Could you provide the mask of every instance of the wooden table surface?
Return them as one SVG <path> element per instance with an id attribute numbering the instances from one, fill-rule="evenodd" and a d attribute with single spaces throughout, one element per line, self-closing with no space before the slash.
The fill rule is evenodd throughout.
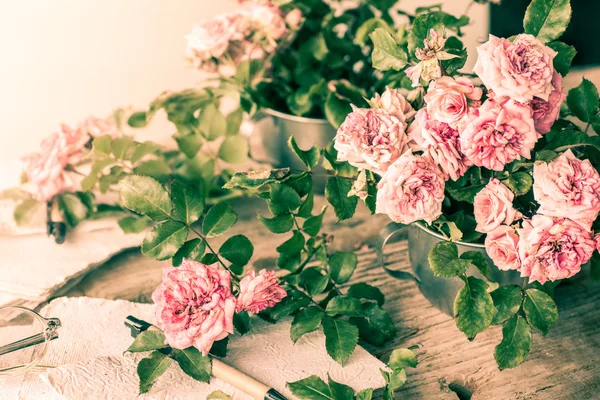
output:
<path id="1" fill-rule="evenodd" d="M 560 316 L 557 324 L 545 338 L 536 332 L 528 361 L 513 370 L 499 371 L 493 358 L 493 349 L 501 340 L 501 327 L 494 327 L 479 335 L 470 343 L 457 328 L 452 318 L 435 309 L 421 293 L 414 282 L 396 280 L 390 277 L 377 265 L 374 244 L 378 231 L 389 221 L 383 216 L 370 216 L 362 206 L 352 220 L 336 224 L 330 211 L 325 220 L 325 231 L 334 235 L 334 248 L 338 250 L 355 249 L 359 258 L 359 265 L 352 280 L 348 283 L 365 282 L 379 287 L 386 296 L 385 308 L 394 320 L 398 333 L 394 339 L 381 348 L 363 344 L 372 354 L 386 362 L 391 351 L 398 347 L 417 346 L 418 367 L 408 371 L 408 383 L 396 393 L 399 399 L 600 399 L 600 283 L 584 280 L 557 288 L 557 300 Z M 144 259 L 136 248 L 123 253 L 90 274 L 66 294 L 70 296 L 84 296 L 150 302 L 150 295 L 161 279 L 161 267 L 165 263 Z M 251 265 L 257 268 L 274 268 L 276 257 L 275 247 L 290 235 L 272 235 L 254 216 L 261 206 L 248 201 L 234 206 L 240 215 L 240 220 L 230 233 L 245 233 L 256 246 Z M 408 246 L 405 239 L 392 245 L 387 261 L 393 269 L 408 268 Z M 325 204 L 324 199 L 318 198 L 316 204 Z"/>

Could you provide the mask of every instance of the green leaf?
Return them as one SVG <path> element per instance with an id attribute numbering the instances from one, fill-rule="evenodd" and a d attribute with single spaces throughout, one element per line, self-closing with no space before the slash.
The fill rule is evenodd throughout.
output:
<path id="1" fill-rule="evenodd" d="M 386 382 L 386 385 L 384 395 L 384 400 L 394 400 L 394 390 L 395 390 L 403 386 L 406 382 L 406 371 L 403 369 L 398 369 L 390 371 L 386 371 L 382 369 L 380 370 Z"/>
<path id="2" fill-rule="evenodd" d="M 286 241 L 276 248 L 276 252 L 282 253 L 293 254 L 300 253 L 304 247 L 305 243 L 305 239 L 303 235 L 298 231 L 294 230 L 292 237 Z"/>
<path id="3" fill-rule="evenodd" d="M 351 106 L 349 101 L 341 98 L 333 92 L 329 92 L 326 99 L 324 108 L 326 117 L 329 122 L 333 127 L 337 129 L 343 123 L 347 116 L 352 110 Z"/>
<path id="4" fill-rule="evenodd" d="M 190 347 L 182 350 L 173 349 L 173 354 L 180 367 L 184 373 L 198 381 L 205 382 L 210 382 L 212 367 L 212 362 L 210 356 L 204 356 L 194 347 Z"/>
<path id="5" fill-rule="evenodd" d="M 356 323 L 360 331 L 361 338 L 366 341 L 377 346 L 381 346 L 386 342 L 392 339 L 396 335 L 396 330 L 393 322 L 389 314 L 376 304 L 372 302 L 367 302 L 362 305 L 364 318 L 352 318 L 353 323 Z"/>
<path id="6" fill-rule="evenodd" d="M 219 236 L 224 233 L 236 223 L 238 216 L 228 203 L 218 203 L 209 210 L 203 222 L 203 233 L 207 238 Z"/>
<path id="7" fill-rule="evenodd" d="M 122 136 L 112 141 L 112 152 L 116 159 L 121 160 L 127 160 L 130 152 L 134 147 L 135 143 L 131 137 L 126 136 Z"/>
<path id="8" fill-rule="evenodd" d="M 95 152 L 105 154 L 109 154 L 111 153 L 111 149 L 112 139 L 110 135 L 103 135 L 93 139 L 92 144 L 92 148 Z"/>
<path id="9" fill-rule="evenodd" d="M 339 220 L 343 220 L 351 218 L 354 215 L 358 201 L 358 197 L 354 196 L 348 197 L 348 194 L 352 188 L 352 184 L 351 181 L 337 177 L 330 177 L 326 183 L 325 194 L 328 201 L 333 207 L 336 215 Z"/>
<path id="10" fill-rule="evenodd" d="M 511 174 L 507 180 L 502 181 L 516 196 L 520 196 L 526 194 L 531 188 L 533 184 L 533 179 L 531 175 L 527 172 L 522 171 Z"/>
<path id="11" fill-rule="evenodd" d="M 414 20 L 407 38 L 408 44 L 408 49 L 411 56 L 415 58 L 415 61 L 421 61 L 414 57 L 417 48 L 424 48 L 424 39 L 428 38 L 431 29 L 435 29 L 437 31 L 442 31 L 443 27 L 440 23 L 439 19 L 436 15 L 427 13 L 425 14 L 418 15 Z"/>
<path id="12" fill-rule="evenodd" d="M 326 207 L 324 207 L 319 215 L 311 216 L 304 221 L 303 226 L 303 231 L 307 234 L 314 237 L 320 232 L 322 225 L 323 218 L 326 211 Z"/>
<path id="13" fill-rule="evenodd" d="M 308 305 L 312 301 L 306 295 L 299 291 L 294 289 L 289 289 L 287 295 L 283 300 L 270 309 L 267 309 L 266 312 L 260 314 L 271 321 L 277 321 L 282 318 L 291 314 Z"/>
<path id="14" fill-rule="evenodd" d="M 201 261 L 206 249 L 206 244 L 202 239 L 196 238 L 186 242 L 174 255 L 172 261 L 173 266 L 180 266 L 184 258 L 196 261 Z"/>
<path id="15" fill-rule="evenodd" d="M 301 281 L 302 285 L 312 297 L 323 292 L 327 286 L 329 279 L 327 275 L 324 275 L 322 269 L 318 267 L 310 267 L 303 270 L 301 274 Z"/>
<path id="16" fill-rule="evenodd" d="M 176 180 L 171 186 L 171 200 L 173 204 L 173 217 L 178 220 L 188 225 L 192 224 L 198 220 L 204 211 L 205 203 L 204 196 L 198 191 Z"/>
<path id="17" fill-rule="evenodd" d="M 119 220 L 118 223 L 121 228 L 124 232 L 129 234 L 132 233 L 137 233 L 141 232 L 147 228 L 152 225 L 152 221 L 146 217 L 142 217 L 140 218 L 131 216 L 127 216 Z"/>
<path id="18" fill-rule="evenodd" d="M 555 41 L 547 44 L 547 45 L 558 53 L 553 60 L 554 68 L 564 77 L 570 72 L 572 61 L 575 56 L 577 52 L 575 47 L 566 44 L 562 42 Z"/>
<path id="19" fill-rule="evenodd" d="M 488 285 L 483 280 L 470 276 L 465 281 L 465 285 L 457 294 L 454 304 L 454 312 L 457 326 L 469 339 L 473 339 L 479 333 L 489 327 L 496 312 L 491 296 L 487 291 Z"/>
<path id="20" fill-rule="evenodd" d="M 170 174 L 171 170 L 169 166 L 165 161 L 158 159 L 154 160 L 150 160 L 144 161 L 138 164 L 133 170 L 134 173 L 138 175 L 148 176 L 161 181 L 165 180 Z"/>
<path id="21" fill-rule="evenodd" d="M 71 193 L 64 193 L 56 197 L 57 199 L 58 207 L 63 217 L 66 224 L 71 227 L 75 227 L 88 216 L 89 210 L 79 197 Z"/>
<path id="22" fill-rule="evenodd" d="M 496 310 L 492 323 L 496 325 L 498 324 L 502 324 L 515 315 L 519 311 L 523 298 L 523 294 L 520 287 L 513 285 L 501 286 L 490 293 Z"/>
<path id="23" fill-rule="evenodd" d="M 528 289 L 525 294 L 525 298 L 523 302 L 523 310 L 529 324 L 540 331 L 543 335 L 547 334 L 551 327 L 555 324 L 558 319 L 558 309 L 552 297 L 540 290 L 536 289 Z"/>
<path id="24" fill-rule="evenodd" d="M 372 300 L 376 301 L 379 306 L 381 306 L 384 304 L 385 300 L 383 293 L 376 287 L 375 287 L 363 282 L 359 282 L 351 286 L 348 291 L 348 295 L 356 298 L 363 299 Z"/>
<path id="25" fill-rule="evenodd" d="M 404 368 L 410 367 L 415 368 L 418 364 L 416 356 L 412 350 L 400 348 L 392 351 L 388 364 L 388 368 L 389 367 L 394 370 Z"/>
<path id="26" fill-rule="evenodd" d="M 369 389 L 365 389 L 357 393 L 355 400 L 372 400 L 374 390 L 371 388 L 367 388 Z"/>
<path id="27" fill-rule="evenodd" d="M 161 261 L 173 257 L 183 245 L 187 238 L 188 234 L 188 227 L 180 222 L 170 220 L 162 223 L 154 227 L 145 237 L 142 244 L 141 251 L 144 256 Z"/>
<path id="28" fill-rule="evenodd" d="M 446 186 L 446 190 L 451 197 L 458 201 L 462 201 L 470 203 L 473 203 L 474 199 L 478 192 L 482 190 L 486 185 L 484 184 L 477 185 L 473 185 L 461 188 L 452 188 L 451 184 Z"/>
<path id="29" fill-rule="evenodd" d="M 380 18 L 376 17 L 369 19 L 362 23 L 359 28 L 356 32 L 355 39 L 357 43 L 363 47 L 367 45 L 367 40 L 370 34 L 379 28 L 383 29 L 393 34 L 393 28 L 391 28 L 387 22 Z"/>
<path id="30" fill-rule="evenodd" d="M 165 344 L 165 336 L 163 332 L 155 330 L 147 330 L 142 332 L 136 337 L 134 341 L 127 350 L 129 352 L 144 352 L 148 351 L 161 349 L 167 347 L 167 344 Z"/>
<path id="31" fill-rule="evenodd" d="M 135 112 L 129 117 L 127 122 L 129 126 L 133 127 L 134 128 L 142 128 L 146 126 L 148 122 L 147 120 L 147 116 L 146 112 L 141 111 L 139 112 Z"/>
<path id="32" fill-rule="evenodd" d="M 199 133 L 192 132 L 187 134 L 180 133 L 183 129 L 182 127 L 178 127 L 179 132 L 176 133 L 172 136 L 177 143 L 178 147 L 185 156 L 191 159 L 195 157 L 206 141 L 205 137 L 204 139 Z"/>
<path id="33" fill-rule="evenodd" d="M 34 199 L 27 199 L 20 203 L 15 209 L 13 216 L 17 225 L 22 226 L 27 225 L 32 219 L 38 211 L 40 207 L 45 203 L 39 202 Z"/>
<path id="34" fill-rule="evenodd" d="M 322 379 L 315 375 L 311 376 L 298 381 L 286 383 L 293 395 L 301 399 L 310 400 L 332 400 L 333 398 L 329 387 Z"/>
<path id="35" fill-rule="evenodd" d="M 236 187 L 239 187 L 247 189 L 257 189 L 266 184 L 277 182 L 286 177 L 289 173 L 289 168 L 283 168 L 270 170 L 264 169 L 255 171 L 235 173 L 228 183 L 223 186 L 226 189 L 232 189 Z"/>
<path id="36" fill-rule="evenodd" d="M 538 151 L 535 155 L 535 160 L 538 161 L 543 161 L 547 163 L 551 162 L 559 156 L 557 152 L 550 150 L 540 150 L 542 151 Z"/>
<path id="37" fill-rule="evenodd" d="M 153 154 L 157 152 L 160 148 L 156 143 L 150 141 L 146 141 L 142 143 L 138 143 L 133 152 L 131 156 L 131 162 L 136 163 L 140 160 L 147 155 Z"/>
<path id="38" fill-rule="evenodd" d="M 247 311 L 242 311 L 239 313 L 235 313 L 233 318 L 233 322 L 234 326 L 241 336 L 247 333 L 251 331 L 251 324 L 249 315 Z"/>
<path id="39" fill-rule="evenodd" d="M 519 315 L 515 315 L 503 326 L 502 330 L 503 338 L 500 344 L 495 347 L 494 356 L 500 370 L 509 368 L 513 368 L 524 362 L 530 350 L 532 341 L 532 333 L 531 328 L 523 317 Z"/>
<path id="40" fill-rule="evenodd" d="M 228 114 L 226 118 L 227 125 L 226 132 L 227 135 L 235 135 L 239 133 L 241 124 L 242 124 L 244 113 L 242 108 L 238 108 L 238 109 Z"/>
<path id="41" fill-rule="evenodd" d="M 154 383 L 167 369 L 171 365 L 171 360 L 164 354 L 158 351 L 153 351 L 150 355 L 144 358 L 138 363 L 137 370 L 140 382 L 139 391 L 140 389 L 140 394 L 148 392 Z"/>
<path id="42" fill-rule="evenodd" d="M 336 252 L 329 257 L 329 264 L 330 274 L 333 281 L 339 284 L 342 284 L 348 281 L 352 275 L 357 265 L 357 257 L 354 253 L 346 252 Z"/>
<path id="43" fill-rule="evenodd" d="M 287 185 L 279 183 L 272 183 L 270 186 L 270 195 L 269 208 L 274 215 L 278 215 L 292 211 L 293 211 L 300 207 L 301 203 L 301 199 L 297 192 Z"/>
<path id="44" fill-rule="evenodd" d="M 198 119 L 199 123 L 198 128 L 208 140 L 213 140 L 221 136 L 225 135 L 227 128 L 227 123 L 226 119 L 218 109 L 215 104 L 211 103 L 202 109 Z"/>
<path id="45" fill-rule="evenodd" d="M 258 216 L 259 219 L 271 232 L 279 234 L 287 232 L 292 229 L 294 224 L 292 215 L 290 213 L 286 213 L 274 217 L 270 219 L 259 215 Z"/>
<path id="46" fill-rule="evenodd" d="M 600 254 L 594 252 L 590 260 L 590 274 L 592 281 L 600 281 Z"/>
<path id="47" fill-rule="evenodd" d="M 373 42 L 374 48 L 372 54 L 372 64 L 374 68 L 383 71 L 387 71 L 391 69 L 396 71 L 400 71 L 408 64 L 407 56 L 404 50 L 396 42 L 392 35 L 387 29 L 381 28 L 376 28 L 369 36 Z"/>
<path id="48" fill-rule="evenodd" d="M 471 264 L 470 260 L 459 259 L 457 246 L 453 242 L 447 241 L 436 243 L 428 255 L 428 260 L 431 268 L 435 276 L 447 278 L 451 278 L 459 276 L 465 273 Z"/>
<path id="49" fill-rule="evenodd" d="M 567 97 L 567 104 L 572 113 L 583 122 L 591 122 L 594 116 L 598 113 L 599 103 L 599 97 L 598 90 L 592 82 L 584 78 L 583 78 L 582 83 L 577 87 L 570 90 Z"/>
<path id="50" fill-rule="evenodd" d="M 240 135 L 235 135 L 231 136 L 227 136 L 221 145 L 219 149 L 218 157 L 227 162 L 233 164 L 240 164 L 246 162 L 248 159 L 249 147 L 248 140 L 244 137 Z"/>
<path id="51" fill-rule="evenodd" d="M 254 247 L 250 241 L 246 236 L 240 234 L 231 237 L 222 244 L 219 250 L 219 254 L 225 259 L 238 266 L 245 266 L 249 261 L 253 255 Z"/>
<path id="52" fill-rule="evenodd" d="M 171 218 L 170 216 L 172 208 L 172 204 L 167 191 L 159 182 L 152 178 L 138 175 L 134 175 L 123 178 L 119 183 L 120 194 L 123 205 L 129 209 L 139 214 L 145 215 L 158 222 Z"/>
<path id="53" fill-rule="evenodd" d="M 359 299 L 352 297 L 343 295 L 339 295 L 332 298 L 328 303 L 326 308 L 326 312 L 332 316 L 339 315 L 344 315 L 353 317 L 362 316 L 362 305 Z"/>
<path id="54" fill-rule="evenodd" d="M 524 32 L 535 36 L 544 43 L 550 42 L 560 37 L 564 32 L 569 24 L 571 16 L 571 6 L 569 0 L 533 0 L 528 7 L 524 19 Z"/>
<path id="55" fill-rule="evenodd" d="M 325 317 L 323 321 L 323 327 L 326 340 L 326 349 L 329 355 L 337 362 L 343 366 L 354 351 L 358 342 L 358 328 L 347 321 L 333 318 L 331 317 Z"/>
<path id="56" fill-rule="evenodd" d="M 288 141 L 288 145 L 300 159 L 307 167 L 309 171 L 314 168 L 317 164 L 320 158 L 320 152 L 317 146 L 313 146 L 308 150 L 303 150 L 299 148 L 297 144 L 293 135 L 291 135 Z"/>
<path id="57" fill-rule="evenodd" d="M 310 191 L 303 202 L 297 213 L 298 216 L 304 218 L 310 218 L 311 216 L 312 211 L 314 207 L 314 195 L 312 191 Z"/>
<path id="58" fill-rule="evenodd" d="M 320 326 L 325 314 L 319 307 L 311 306 L 303 309 L 297 314 L 292 322 L 290 333 L 291 338 L 294 343 L 303 335 L 314 331 Z"/>
<path id="59" fill-rule="evenodd" d="M 331 393 L 334 400 L 348 400 L 353 399 L 354 395 L 354 391 L 351 387 L 341 383 L 335 381 L 328 375 L 328 380 Z"/>
<path id="60" fill-rule="evenodd" d="M 223 392 L 219 390 L 218 390 L 209 394 L 206 398 L 206 400 L 232 400 L 232 397 Z"/>
<path id="61" fill-rule="evenodd" d="M 461 254 L 460 258 L 464 260 L 469 260 L 480 272 L 484 277 L 488 277 L 488 269 L 489 265 L 487 260 L 481 252 L 475 251 L 468 251 Z"/>

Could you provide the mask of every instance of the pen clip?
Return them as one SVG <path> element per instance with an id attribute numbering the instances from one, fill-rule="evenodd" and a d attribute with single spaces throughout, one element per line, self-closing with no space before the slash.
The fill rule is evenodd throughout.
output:
<path id="1" fill-rule="evenodd" d="M 136 337 L 141 333 L 151 327 L 151 324 L 145 321 L 136 318 L 132 316 L 129 316 L 125 319 L 124 323 L 131 331 L 131 335 L 132 337 Z"/>

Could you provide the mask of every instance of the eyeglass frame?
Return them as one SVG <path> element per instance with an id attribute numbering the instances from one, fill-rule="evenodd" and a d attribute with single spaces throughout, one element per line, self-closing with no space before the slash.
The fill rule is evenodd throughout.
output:
<path id="1" fill-rule="evenodd" d="M 43 332 L 37 334 L 0 347 L 0 356 L 29 347 L 44 343 L 46 343 L 59 337 L 58 330 L 62 325 L 60 319 L 55 317 L 45 318 L 35 311 L 25 307 L 17 306 L 7 306 L 3 307 L 0 307 L 0 311 L 7 309 L 14 309 L 32 313 L 43 325 L 45 328 Z"/>

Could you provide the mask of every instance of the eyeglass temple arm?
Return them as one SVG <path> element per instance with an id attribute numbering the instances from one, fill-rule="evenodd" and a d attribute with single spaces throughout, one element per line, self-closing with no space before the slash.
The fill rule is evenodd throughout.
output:
<path id="1" fill-rule="evenodd" d="M 57 328 L 61 326 L 60 320 L 57 318 L 46 318 L 47 326 L 45 332 L 34 335 L 9 344 L 4 346 L 0 346 L 0 355 L 2 355 L 22 349 L 42 343 L 47 340 L 53 340 L 58 338 L 58 333 Z"/>

